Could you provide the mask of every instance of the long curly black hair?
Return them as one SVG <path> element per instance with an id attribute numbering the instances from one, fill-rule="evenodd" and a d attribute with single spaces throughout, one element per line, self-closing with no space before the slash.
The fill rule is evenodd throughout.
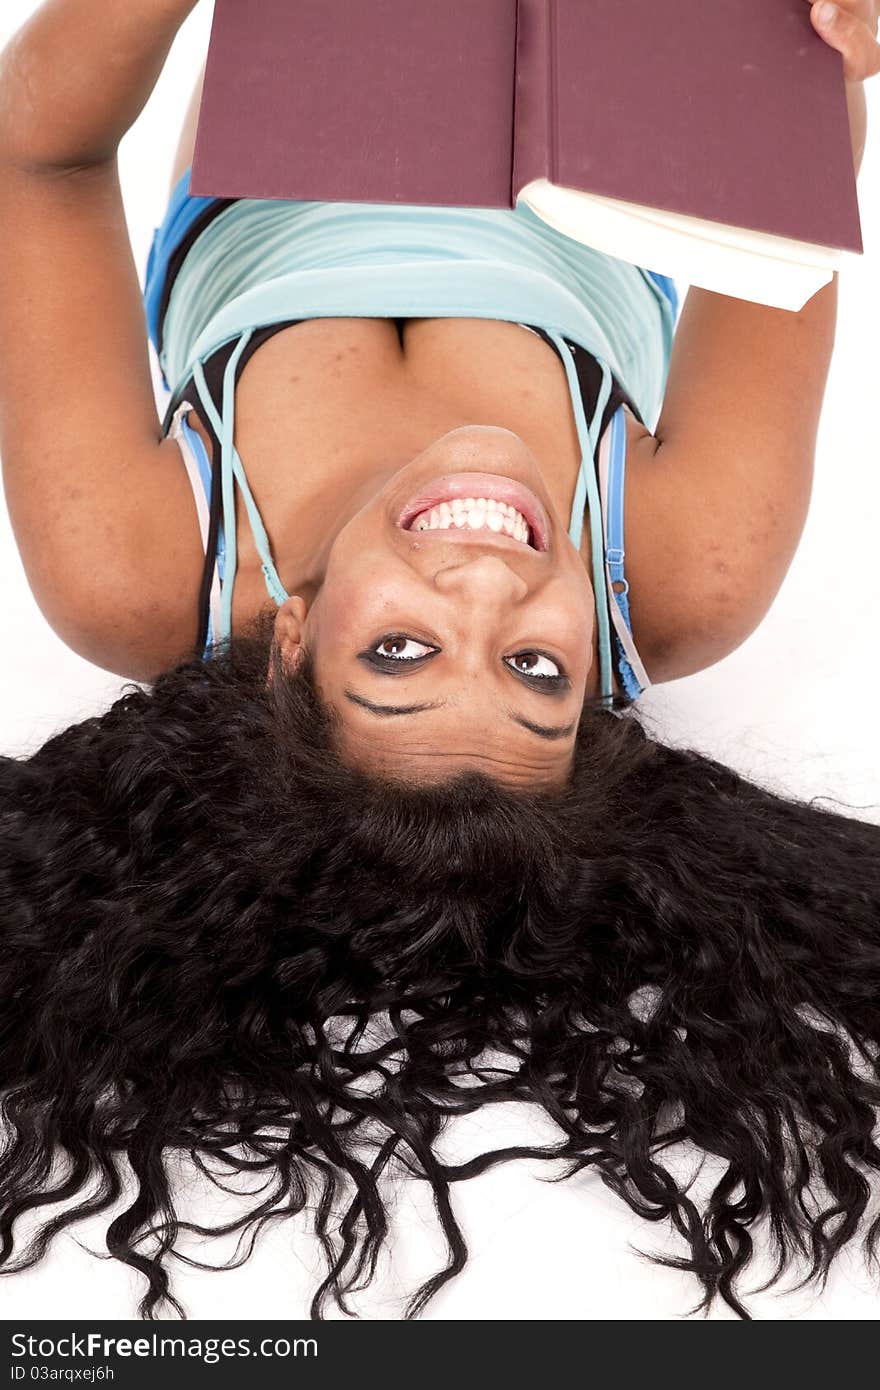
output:
<path id="1" fill-rule="evenodd" d="M 405 1315 L 414 1317 L 468 1259 L 454 1211 L 453 1185 L 506 1160 L 528 1156 L 563 1162 L 563 1177 L 589 1166 L 642 1218 L 673 1223 L 691 1253 L 653 1260 L 697 1275 L 704 1296 L 691 1312 L 707 1312 L 716 1296 L 749 1319 L 736 1285 L 751 1258 L 755 1223 L 768 1219 L 777 1264 L 765 1289 L 802 1257 L 823 1288 L 833 1259 L 861 1228 L 880 1154 L 873 1137 L 880 1097 L 880 828 L 772 795 L 708 758 L 655 743 L 632 715 L 585 709 L 570 783 L 563 791 L 522 794 L 470 773 L 440 787 L 397 785 L 346 767 L 335 753 L 333 716 L 321 706 L 310 671 L 284 674 L 264 623 L 206 664 L 195 661 L 123 696 L 108 713 L 66 730 L 27 760 L 0 760 L 0 1090 L 6 1143 L 0 1156 L 0 1273 L 34 1265 L 60 1230 L 132 1196 L 107 1229 L 108 1253 L 146 1276 L 140 1316 L 185 1315 L 167 1274 L 181 1231 L 238 1235 L 241 1261 L 266 1223 L 310 1209 L 327 1268 L 311 1308 L 315 1319 L 371 1279 L 390 1224 L 383 1184 L 399 1171 L 429 1183 L 448 1246 L 447 1265 L 414 1293 Z M 436 1143 L 449 1117 L 509 1099 L 537 1102 L 559 1127 L 558 1144 L 493 1150 L 457 1167 L 442 1160 Z M 207 1228 L 178 1217 L 168 1155 L 185 1153 L 205 1172 L 264 1174 L 266 1184 L 241 1220 Z M 702 1210 L 660 1161 L 663 1149 L 682 1140 L 720 1157 L 727 1166 Z M 16 1220 L 62 1201 L 70 1204 L 18 1242 Z M 868 1264 L 875 1263 L 880 1217 L 863 1236 Z M 509 1064 L 483 1069 L 480 1058 L 502 1054 Z"/>

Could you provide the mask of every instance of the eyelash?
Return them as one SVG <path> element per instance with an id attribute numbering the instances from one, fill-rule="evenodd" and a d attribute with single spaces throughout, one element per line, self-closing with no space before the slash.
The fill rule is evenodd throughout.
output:
<path id="1" fill-rule="evenodd" d="M 399 675 L 432 659 L 441 649 L 428 642 L 403 633 L 382 634 L 372 646 L 358 654 L 359 659 L 387 674 Z M 559 662 L 549 654 L 533 647 L 512 654 L 503 660 L 517 678 L 530 687 L 550 691 L 566 689 L 570 685 L 562 666 L 558 675 L 534 677 L 508 664 L 518 656 L 529 655 L 543 656 L 558 666 Z M 416 658 L 384 657 L 374 649 L 382 644 L 395 641 L 401 642 L 414 641 L 432 648 L 431 652 L 424 656 Z"/>

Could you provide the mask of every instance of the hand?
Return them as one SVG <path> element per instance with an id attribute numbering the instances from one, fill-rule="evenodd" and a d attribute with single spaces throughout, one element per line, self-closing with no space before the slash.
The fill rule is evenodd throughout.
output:
<path id="1" fill-rule="evenodd" d="M 844 61 L 844 76 L 848 83 L 859 83 L 880 72 L 880 44 L 877 40 L 878 22 L 880 18 L 880 0 L 820 0 L 816 3 L 811 2 L 811 20 L 815 30 L 825 42 L 842 54 Z"/>

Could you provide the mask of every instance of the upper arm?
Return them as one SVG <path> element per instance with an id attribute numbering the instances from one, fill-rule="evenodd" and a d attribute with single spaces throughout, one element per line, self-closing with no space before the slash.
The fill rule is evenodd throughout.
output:
<path id="1" fill-rule="evenodd" d="M 130 246 L 115 161 L 73 170 L 28 169 L 9 162 L 0 163 L 0 344 L 0 453 L 9 512 L 27 576 L 43 613 L 65 642 L 100 666 L 145 680 L 188 653 L 194 640 L 201 557 L 196 514 L 176 442 L 162 439 L 152 387 L 141 293 Z"/>
<path id="2" fill-rule="evenodd" d="M 837 289 L 835 278 L 797 314 L 691 289 L 677 331 L 663 408 L 654 436 L 631 419 L 628 424 L 626 527 L 628 535 L 627 566 L 634 631 L 649 674 L 656 680 L 672 680 L 713 664 L 739 646 L 761 621 L 779 590 L 801 536 L 810 501 L 817 430 L 834 335 Z"/>

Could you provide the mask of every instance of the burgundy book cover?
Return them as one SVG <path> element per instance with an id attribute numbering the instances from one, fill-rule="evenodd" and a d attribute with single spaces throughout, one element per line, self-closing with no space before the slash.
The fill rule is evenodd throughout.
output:
<path id="1" fill-rule="evenodd" d="M 841 60 L 812 30 L 805 0 L 556 0 L 258 0 L 216 0 L 191 185 L 193 195 L 511 207 L 521 187 L 539 176 L 583 191 L 833 247 L 862 250 Z"/>
<path id="2" fill-rule="evenodd" d="M 813 32 L 805 0 L 545 0 L 519 0 L 518 97 L 514 193 L 536 176 L 557 184 L 644 205 L 828 246 L 860 251 L 862 245 L 841 58 Z M 542 89 L 538 73 L 550 73 L 550 83 Z"/>
<path id="3" fill-rule="evenodd" d="M 190 188 L 207 196 L 499 206 L 510 206 L 517 0 L 216 0 Z"/>

